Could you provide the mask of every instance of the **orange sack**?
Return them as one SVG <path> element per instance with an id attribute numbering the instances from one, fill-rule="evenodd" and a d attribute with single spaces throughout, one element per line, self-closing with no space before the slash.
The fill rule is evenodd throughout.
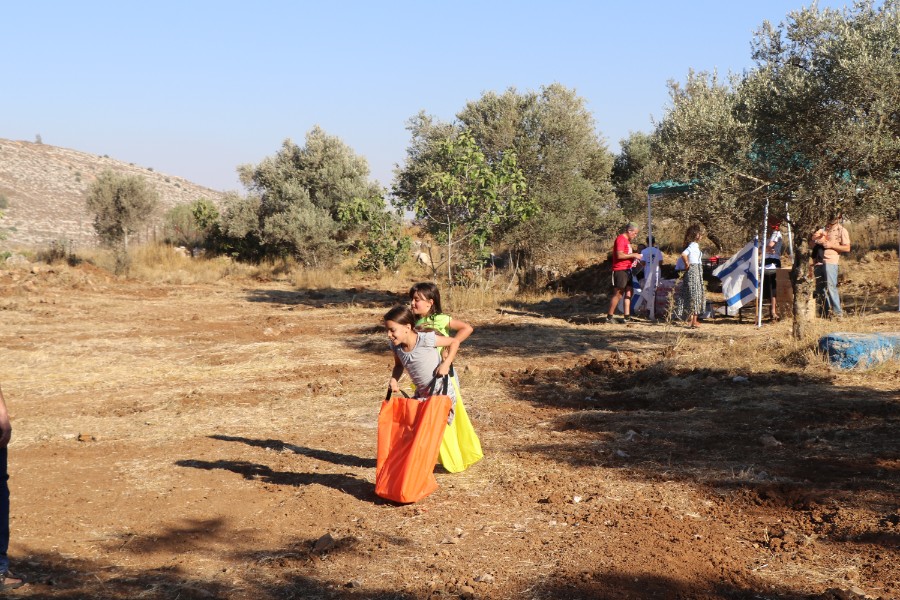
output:
<path id="1" fill-rule="evenodd" d="M 433 474 L 451 406 L 451 397 L 444 395 L 431 396 L 425 400 L 401 397 L 390 398 L 390 389 L 378 416 L 376 479 L 375 493 L 379 496 L 398 503 L 413 503 L 425 497 L 437 489 L 437 482 Z"/>

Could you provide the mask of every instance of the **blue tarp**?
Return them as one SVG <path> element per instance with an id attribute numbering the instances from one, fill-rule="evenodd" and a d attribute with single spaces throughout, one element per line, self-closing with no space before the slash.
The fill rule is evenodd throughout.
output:
<path id="1" fill-rule="evenodd" d="M 874 333 L 870 334 L 852 333 L 833 333 L 822 337 L 819 341 L 819 348 L 822 353 L 826 354 L 832 365 L 843 369 L 866 368 L 894 359 L 900 359 L 900 333 Z"/>

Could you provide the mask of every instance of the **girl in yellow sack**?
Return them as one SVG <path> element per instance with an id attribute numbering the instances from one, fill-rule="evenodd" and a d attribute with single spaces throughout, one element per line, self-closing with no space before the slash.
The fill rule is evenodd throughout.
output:
<path id="1" fill-rule="evenodd" d="M 439 454 L 439 462 L 449 472 L 454 473 L 463 471 L 483 457 L 480 441 L 472 425 L 462 401 L 456 374 L 451 372 L 451 381 L 456 393 L 455 415 L 445 431 Z M 440 295 L 437 285 L 430 282 L 416 283 L 409 291 L 412 311 L 417 318 L 416 327 L 419 331 L 433 330 L 440 335 L 453 338 L 461 343 L 473 333 L 473 327 L 469 324 L 442 313 Z M 450 331 L 455 331 L 454 335 L 450 336 Z"/>

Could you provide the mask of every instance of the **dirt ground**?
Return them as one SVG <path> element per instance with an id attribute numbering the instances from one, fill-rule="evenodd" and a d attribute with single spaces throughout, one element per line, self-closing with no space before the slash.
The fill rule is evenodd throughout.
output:
<path id="1" fill-rule="evenodd" d="M 359 598 L 772 599 L 900 598 L 900 368 L 884 368 L 874 377 L 823 369 L 789 368 L 739 377 L 721 349 L 750 341 L 776 352 L 791 330 L 788 321 L 758 329 L 726 320 L 689 335 L 654 323 L 598 325 L 599 304 L 581 296 L 457 314 L 477 327 L 458 358 L 465 403 L 483 443 L 486 457 L 463 474 L 437 472 L 439 490 L 416 505 L 396 506 L 374 496 L 376 417 L 392 363 L 378 320 L 403 295 L 374 287 L 301 291 L 284 284 L 155 285 L 112 278 L 86 264 L 0 271 L 0 342 L 4 351 L 0 377 L 15 426 L 10 452 L 13 567 L 30 582 L 9 597 L 193 599 Z M 900 331 L 900 314 L 875 310 L 863 323 L 871 329 Z M 702 351 L 702 367 L 679 369 L 673 355 Z"/>

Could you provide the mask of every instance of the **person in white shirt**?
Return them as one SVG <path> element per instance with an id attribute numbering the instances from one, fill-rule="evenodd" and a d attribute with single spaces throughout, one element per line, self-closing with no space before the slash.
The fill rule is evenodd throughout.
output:
<path id="1" fill-rule="evenodd" d="M 780 231 L 780 221 L 775 220 L 772 225 L 772 233 L 767 243 L 765 252 L 764 267 L 769 273 L 763 272 L 764 297 L 769 297 L 771 304 L 771 316 L 772 320 L 776 321 L 780 319 L 777 309 L 775 269 L 781 268 L 781 259 L 783 244 L 783 237 Z"/>
<path id="2" fill-rule="evenodd" d="M 703 231 L 701 225 L 695 224 L 688 227 L 684 241 L 685 248 L 681 256 L 687 267 L 680 289 L 675 299 L 674 314 L 675 319 L 688 319 L 688 328 L 695 329 L 699 328 L 699 315 L 703 312 L 705 305 L 705 287 L 702 274 L 702 252 L 698 243 L 702 236 Z"/>
<path id="3" fill-rule="evenodd" d="M 644 248 L 641 252 L 641 262 L 643 266 L 644 281 L 646 282 L 648 278 L 653 277 L 655 281 L 659 281 L 660 271 L 660 265 L 662 265 L 664 258 L 660 250 L 655 245 L 655 239 L 651 236 L 648 240 L 649 247 Z"/>
<path id="4" fill-rule="evenodd" d="M 635 289 L 640 291 L 637 300 L 633 302 L 632 311 L 638 311 L 649 310 L 651 302 L 655 302 L 655 295 L 660 279 L 660 266 L 663 261 L 663 256 L 659 249 L 655 247 L 655 240 L 651 235 L 648 239 L 649 246 L 640 249 L 641 258 L 640 263 L 642 271 L 642 278 L 639 284 Z"/>

